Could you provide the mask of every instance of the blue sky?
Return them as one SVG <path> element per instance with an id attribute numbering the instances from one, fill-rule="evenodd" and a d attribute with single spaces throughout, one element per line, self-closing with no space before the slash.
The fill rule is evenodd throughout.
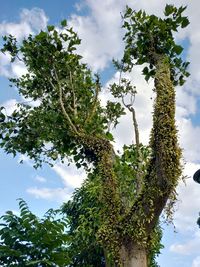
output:
<path id="1" fill-rule="evenodd" d="M 97 0 L 71 1 L 61 0 L 57 1 L 41 0 L 1 1 L 0 20 L 0 35 L 12 33 L 20 39 L 32 32 L 37 32 L 48 24 L 57 24 L 66 17 L 82 39 L 82 43 L 79 49 L 85 60 L 93 70 L 101 73 L 105 90 L 101 97 L 103 103 L 110 97 L 106 91 L 107 82 L 118 80 L 119 75 L 111 66 L 112 58 L 120 58 L 123 51 L 122 35 L 120 13 L 127 3 L 135 9 L 144 8 L 147 12 L 159 15 L 166 4 L 166 0 L 125 0 Z M 200 18 L 200 4 L 198 0 L 188 1 L 184 0 L 176 1 L 169 0 L 168 3 L 188 4 L 187 14 L 191 22 L 189 28 L 177 34 L 176 39 L 185 46 L 186 50 L 184 57 L 191 62 L 190 69 L 191 75 L 184 88 L 177 88 L 177 123 L 179 130 L 180 145 L 184 148 L 185 172 L 189 177 L 186 181 L 187 186 L 181 182 L 178 188 L 179 198 L 177 205 L 177 210 L 174 216 L 174 222 L 177 233 L 174 233 L 173 226 L 165 227 L 163 240 L 165 247 L 159 261 L 162 267 L 200 267 L 200 231 L 196 225 L 196 221 L 200 207 L 200 186 L 192 181 L 191 176 L 200 166 L 199 156 L 200 152 L 199 138 L 200 134 L 200 110 L 199 106 L 200 94 L 200 66 L 199 62 L 200 54 L 200 36 L 199 32 Z M 0 190 L 0 215 L 7 210 L 17 211 L 18 207 L 16 199 L 21 197 L 27 201 L 32 211 L 40 215 L 50 208 L 57 208 L 64 200 L 68 200 L 74 187 L 79 186 L 84 177 L 84 173 L 66 165 L 58 164 L 53 168 L 46 166 L 38 170 L 34 170 L 30 161 L 24 156 L 24 164 L 18 164 L 22 156 L 18 155 L 13 159 L 10 155 L 6 155 L 0 150 L 0 165 L 1 169 Z M 152 96 L 153 81 L 147 85 L 140 75 L 141 68 L 137 68 L 128 76 L 139 88 L 135 104 L 139 125 L 141 138 L 144 143 L 148 143 L 148 138 L 151 126 Z M 0 105 L 6 106 L 7 112 L 11 112 L 17 101 L 22 101 L 17 95 L 15 89 L 9 87 L 7 78 L 14 75 L 19 76 L 25 71 L 24 66 L 18 63 L 11 67 L 8 62 L 8 58 L 0 55 Z M 130 117 L 126 116 L 119 127 L 114 133 L 116 138 L 116 147 L 120 147 L 124 143 L 132 143 L 132 130 Z"/>

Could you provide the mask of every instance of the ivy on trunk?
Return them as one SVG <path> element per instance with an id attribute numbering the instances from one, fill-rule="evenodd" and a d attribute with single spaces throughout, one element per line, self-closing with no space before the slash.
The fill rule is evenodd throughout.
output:
<path id="1" fill-rule="evenodd" d="M 108 101 L 106 107 L 102 107 L 99 98 L 99 94 L 102 89 L 99 76 L 93 74 L 76 50 L 81 41 L 73 30 L 67 26 L 67 22 L 63 21 L 59 31 L 52 26 L 48 26 L 47 32 L 42 31 L 36 36 L 31 35 L 20 43 L 12 36 L 4 36 L 4 45 L 1 51 L 10 53 L 12 62 L 22 60 L 28 71 L 24 76 L 10 79 L 11 84 L 17 87 L 21 96 L 29 101 L 19 103 L 17 109 L 8 117 L 2 107 L 0 111 L 1 146 L 7 153 L 11 153 L 15 156 L 17 152 L 25 154 L 35 161 L 35 167 L 40 167 L 44 161 L 53 164 L 58 160 L 73 159 L 77 167 L 84 167 L 88 173 L 94 172 L 99 178 L 100 189 L 99 198 L 102 204 L 102 222 L 97 234 L 98 241 L 106 252 L 106 258 L 116 266 L 137 266 L 146 267 L 149 253 L 154 245 L 156 236 L 155 229 L 160 215 L 170 198 L 174 201 L 176 185 L 181 174 L 181 167 L 180 163 L 181 153 L 177 139 L 177 130 L 175 124 L 175 85 L 184 85 L 185 77 L 189 76 L 187 70 L 188 62 L 183 62 L 180 56 L 183 48 L 175 43 L 173 32 L 188 25 L 189 21 L 183 14 L 185 7 L 177 8 L 171 5 L 166 5 L 163 19 L 140 11 L 136 12 L 127 7 L 123 17 L 126 32 L 124 38 L 125 46 L 124 55 L 121 61 L 114 63 L 121 73 L 132 71 L 134 65 L 141 65 L 145 64 L 142 72 L 146 80 L 154 79 L 156 97 L 154 105 L 153 124 L 149 147 L 151 154 L 145 162 L 145 147 L 139 142 L 139 133 L 134 106 L 135 87 L 128 80 L 121 80 L 119 85 L 114 84 L 110 86 L 111 92 L 115 98 L 115 102 Z M 114 139 L 110 130 L 112 125 L 116 128 L 120 117 L 128 110 L 132 115 L 136 142 L 136 146 L 130 146 L 127 152 L 133 159 L 133 163 L 114 152 L 112 143 Z M 125 103 L 125 98 L 128 94 L 131 100 L 130 104 Z M 122 188 L 126 183 L 129 194 Z M 31 105 L 30 100 L 37 101 L 37 105 Z"/>

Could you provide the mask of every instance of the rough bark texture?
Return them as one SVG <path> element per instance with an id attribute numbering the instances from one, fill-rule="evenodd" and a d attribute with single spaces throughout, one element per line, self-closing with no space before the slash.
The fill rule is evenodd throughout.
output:
<path id="1" fill-rule="evenodd" d="M 156 97 L 154 108 L 153 122 L 153 126 L 150 143 L 153 153 L 153 157 L 150 163 L 152 165 L 150 174 L 147 180 L 152 189 L 156 189 L 158 193 L 154 197 L 153 201 L 154 211 L 154 215 L 149 227 L 149 232 L 154 227 L 171 194 L 175 189 L 182 171 L 180 163 L 181 154 L 181 150 L 179 147 L 177 137 L 177 129 L 175 123 L 175 90 L 170 75 L 170 67 L 167 58 L 161 55 L 156 65 L 155 87 Z"/>
<path id="2" fill-rule="evenodd" d="M 124 245 L 121 249 L 120 254 L 120 255 L 122 267 L 147 267 L 147 253 L 145 249 L 137 246 L 138 245 L 131 245 L 128 250 Z"/>
<path id="3" fill-rule="evenodd" d="M 181 168 L 180 163 L 181 151 L 178 145 L 177 136 L 177 131 L 175 123 L 175 90 L 172 82 L 170 78 L 170 67 L 166 57 L 160 57 L 156 65 L 155 89 L 156 97 L 154 105 L 153 124 L 150 143 L 152 150 L 152 158 L 150 162 L 148 172 L 143 183 L 143 187 L 141 192 L 138 196 L 133 206 L 130 210 L 129 214 L 125 215 L 122 221 L 123 229 L 128 229 L 125 239 L 126 238 L 134 240 L 134 244 L 143 244 L 143 248 L 131 245 L 127 243 L 123 248 L 124 267 L 141 266 L 139 267 L 147 266 L 147 254 L 144 248 L 149 245 L 148 241 L 151 237 L 152 232 L 158 221 L 159 217 L 165 206 L 167 201 L 175 189 L 181 174 Z M 129 234 L 132 233 L 132 238 Z"/>
<path id="4" fill-rule="evenodd" d="M 114 261 L 112 266 L 116 266 L 114 262 L 120 262 L 119 267 L 147 267 L 147 259 L 149 243 L 153 231 L 170 195 L 174 191 L 181 173 L 180 160 L 181 155 L 177 139 L 177 132 L 175 122 L 175 92 L 170 75 L 170 67 L 167 58 L 163 56 L 159 56 L 156 66 L 155 85 L 156 98 L 154 103 L 153 126 L 151 136 L 150 145 L 152 149 L 152 155 L 146 177 L 141 182 L 140 190 L 132 207 L 125 215 L 121 210 L 121 202 L 117 188 L 118 186 L 115 172 L 113 166 L 115 157 L 112 146 L 109 141 L 94 137 L 86 136 L 79 137 L 79 139 L 85 147 L 93 153 L 97 160 L 98 173 L 102 179 L 102 200 L 105 204 L 104 211 L 104 216 L 105 222 L 99 231 L 98 236 L 105 249 L 112 253 Z"/>
<path id="5" fill-rule="evenodd" d="M 156 96 L 154 107 L 153 122 L 150 144 L 153 153 L 151 161 L 150 161 L 148 173 L 145 178 L 143 190 L 133 206 L 129 214 L 126 219 L 130 220 L 132 216 L 133 221 L 136 214 L 140 219 L 140 214 L 143 214 L 141 220 L 150 219 L 146 224 L 146 228 L 149 234 L 154 227 L 168 199 L 178 183 L 178 180 L 181 174 L 181 168 L 180 163 L 181 151 L 178 145 L 177 136 L 177 131 L 175 123 L 175 91 L 170 76 L 170 69 L 169 65 L 164 57 L 161 57 L 156 66 L 155 88 Z"/>

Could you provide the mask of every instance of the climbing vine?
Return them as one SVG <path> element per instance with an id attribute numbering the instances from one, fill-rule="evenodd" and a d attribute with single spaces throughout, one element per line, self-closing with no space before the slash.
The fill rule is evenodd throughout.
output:
<path id="1" fill-rule="evenodd" d="M 102 88 L 99 75 L 93 74 L 89 67 L 82 62 L 82 56 L 77 53 L 76 48 L 81 41 L 72 28 L 68 27 L 66 20 L 62 21 L 58 31 L 52 24 L 35 36 L 31 35 L 20 43 L 12 36 L 3 37 L 4 42 L 1 53 L 10 53 L 12 62 L 22 60 L 29 72 L 19 78 L 10 78 L 11 86 L 17 86 L 20 96 L 30 101 L 19 103 L 17 109 L 8 117 L 5 108 L 1 106 L 0 113 L 0 145 L 6 152 L 15 155 L 19 153 L 25 154 L 34 160 L 36 168 L 41 166 L 44 161 L 52 165 L 57 161 L 67 159 L 76 163 L 77 168 L 84 167 L 89 175 L 94 171 L 99 178 L 99 200 L 102 204 L 101 214 L 103 222 L 97 232 L 97 239 L 103 248 L 107 258 L 118 266 L 129 266 L 129 262 L 143 257 L 143 265 L 146 266 L 148 256 L 155 246 L 158 235 L 156 228 L 161 214 L 169 199 L 176 196 L 175 191 L 182 169 L 180 162 L 181 154 L 177 138 L 177 131 L 175 121 L 175 85 L 184 85 L 185 79 L 190 75 L 187 71 L 188 62 L 184 62 L 180 56 L 183 48 L 175 42 L 173 33 L 180 28 L 185 28 L 189 23 L 189 19 L 182 15 L 186 7 L 177 8 L 172 5 L 166 5 L 163 19 L 149 14 L 144 11 L 134 11 L 128 6 L 123 15 L 125 34 L 124 38 L 125 46 L 123 57 L 121 61 L 115 61 L 115 65 L 121 74 L 132 71 L 134 65 L 144 65 L 142 73 L 147 81 L 154 78 L 154 91 L 156 95 L 153 112 L 153 125 L 150 138 L 149 147 L 140 144 L 139 131 L 134 104 L 136 89 L 129 80 L 121 78 L 119 84 L 110 85 L 110 91 L 115 99 L 114 103 L 108 100 L 106 107 L 102 107 L 99 97 Z M 119 117 L 131 111 L 135 145 L 125 146 L 122 155 L 118 155 L 114 150 L 113 145 L 114 138 L 111 132 L 112 124 L 115 128 L 119 122 Z M 39 101 L 37 106 L 31 105 L 31 101 Z M 169 216 L 172 209 L 168 209 Z"/>

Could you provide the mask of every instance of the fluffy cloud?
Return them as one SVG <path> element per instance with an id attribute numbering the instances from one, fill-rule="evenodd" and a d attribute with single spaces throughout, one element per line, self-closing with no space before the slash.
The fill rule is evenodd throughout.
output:
<path id="1" fill-rule="evenodd" d="M 41 176 L 37 175 L 36 174 L 35 180 L 41 183 L 46 183 L 47 181 L 47 179 Z"/>
<path id="2" fill-rule="evenodd" d="M 178 232 L 179 241 L 181 237 L 182 237 L 184 241 L 175 242 L 170 246 L 169 250 L 177 254 L 188 256 L 192 256 L 194 257 L 199 255 L 200 237 L 200 232 L 198 227 L 197 222 L 198 215 L 200 211 L 200 185 L 193 181 L 192 177 L 196 170 L 200 168 L 200 164 L 194 164 L 196 163 L 187 162 L 185 168 L 185 173 L 188 177 L 186 183 L 180 183 L 177 190 L 178 192 L 179 200 L 177 203 L 177 209 L 175 213 L 174 223 Z M 193 262 L 193 266 L 200 266 L 199 263 L 200 263 L 197 257 Z"/>
<path id="3" fill-rule="evenodd" d="M 200 267 L 200 257 L 196 257 L 193 261 L 192 263 L 192 267 Z"/>
<path id="4" fill-rule="evenodd" d="M 194 238 L 188 241 L 183 244 L 174 244 L 170 246 L 170 251 L 178 254 L 185 255 L 190 255 L 197 254 L 199 253 L 200 241 L 200 233 L 198 232 L 196 232 L 193 237 Z"/>
<path id="5" fill-rule="evenodd" d="M 180 139 L 181 147 L 183 147 L 184 151 L 183 151 L 186 161 L 194 162 L 198 163 L 199 162 L 199 158 L 200 148 L 197 144 L 200 134 L 200 126 L 197 126 L 193 125 L 191 120 L 192 119 L 183 117 L 178 122 L 178 126 L 180 135 Z"/>
<path id="6" fill-rule="evenodd" d="M 41 188 L 35 187 L 31 187 L 26 190 L 27 192 L 28 193 L 32 195 L 36 198 L 39 199 L 43 199 L 51 201 L 55 201 L 59 203 L 61 203 L 70 199 L 71 195 L 72 192 L 67 188 L 49 188 L 45 187 Z"/>
<path id="7" fill-rule="evenodd" d="M 22 61 L 20 61 L 16 59 L 14 63 L 11 64 L 10 61 L 11 58 L 9 54 L 7 53 L 4 54 L 0 53 L 0 75 L 5 77 L 8 78 L 15 76 L 15 77 L 19 77 L 27 73 L 27 69 Z"/>
<path id="8" fill-rule="evenodd" d="M 18 103 L 16 99 L 12 99 L 8 100 L 2 103 L 0 103 L 0 106 L 2 106 L 6 109 L 4 110 L 3 111 L 7 117 L 8 116 L 10 115 L 14 112 L 13 111 L 17 109 L 17 103 Z"/>
<path id="9" fill-rule="evenodd" d="M 17 77 L 19 77 L 26 74 L 28 72 L 26 67 L 24 63 L 18 60 L 17 60 L 12 64 L 10 66 L 11 70 L 9 71 L 11 71 L 11 75 Z"/>
<path id="10" fill-rule="evenodd" d="M 34 31 L 38 31 L 43 30 L 46 28 L 48 20 L 48 18 L 43 10 L 39 8 L 33 8 L 30 10 L 26 9 L 22 9 L 22 11 L 20 15 L 21 23 L 25 23 L 29 24 L 32 30 Z"/>
<path id="11" fill-rule="evenodd" d="M 28 193 L 34 196 L 35 198 L 40 199 L 44 199 L 61 203 L 70 199 L 71 196 L 74 188 L 80 187 L 85 177 L 85 173 L 82 169 L 78 171 L 74 166 L 67 166 L 63 164 L 57 163 L 53 168 L 53 169 L 58 175 L 61 179 L 63 184 L 63 187 L 54 188 L 44 187 L 32 187 L 27 189 L 27 193 Z M 46 182 L 46 178 L 40 176 L 36 176 L 35 179 L 41 183 L 42 183 Z"/>
<path id="12" fill-rule="evenodd" d="M 53 168 L 53 169 L 60 177 L 62 179 L 63 185 L 72 189 L 79 187 L 80 187 L 86 176 L 85 172 L 82 170 L 77 170 L 74 165 L 68 166 L 65 165 L 67 164 L 56 164 Z"/>
<path id="13" fill-rule="evenodd" d="M 32 33 L 41 29 L 45 29 L 46 25 L 47 25 L 48 19 L 45 14 L 43 10 L 38 8 L 34 8 L 30 10 L 26 9 L 22 9 L 21 13 L 20 14 L 20 19 L 19 23 L 13 23 L 5 21 L 3 21 L 0 25 L 0 35 L 8 35 L 10 34 L 14 36 L 18 39 L 21 39 L 27 36 L 31 33 Z"/>
<path id="14" fill-rule="evenodd" d="M 121 18 L 120 13 L 123 8 L 124 4 L 122 0 L 116 1 L 112 0 L 104 1 L 98 0 L 96 1 L 88 0 L 84 2 L 89 8 L 90 12 L 88 16 L 79 16 L 75 14 L 71 16 L 69 23 L 78 33 L 82 41 L 80 48 L 80 53 L 83 55 L 84 59 L 93 69 L 95 71 L 103 70 L 109 64 L 113 57 L 116 58 L 120 57 L 122 52 L 122 43 Z"/>
<path id="15" fill-rule="evenodd" d="M 9 77 L 9 71 L 8 67 L 10 62 L 10 56 L 6 53 L 4 54 L 0 53 L 0 75 L 2 76 Z"/>

